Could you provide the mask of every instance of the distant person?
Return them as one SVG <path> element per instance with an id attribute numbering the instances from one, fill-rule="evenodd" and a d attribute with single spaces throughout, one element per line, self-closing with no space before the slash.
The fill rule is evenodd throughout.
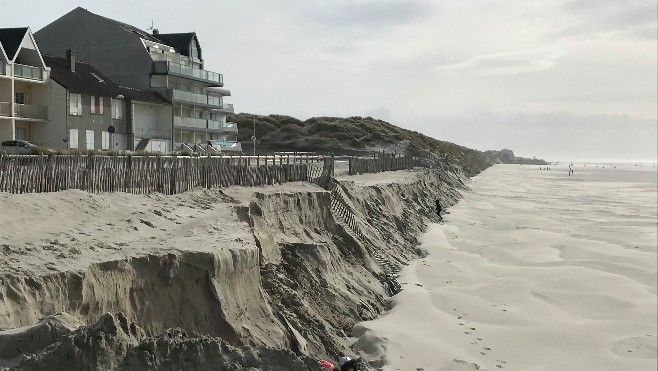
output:
<path id="1" fill-rule="evenodd" d="M 436 202 L 436 212 L 440 220 L 440 222 L 443 222 L 442 213 L 443 210 L 442 209 L 441 205 L 440 200 L 437 199 Z"/>

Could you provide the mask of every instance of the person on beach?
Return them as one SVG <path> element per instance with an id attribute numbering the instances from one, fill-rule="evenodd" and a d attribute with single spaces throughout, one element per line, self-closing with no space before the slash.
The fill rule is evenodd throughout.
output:
<path id="1" fill-rule="evenodd" d="M 443 222 L 442 213 L 442 208 L 440 202 L 441 201 L 437 199 L 436 202 L 436 212 L 439 218 L 440 222 Z"/>

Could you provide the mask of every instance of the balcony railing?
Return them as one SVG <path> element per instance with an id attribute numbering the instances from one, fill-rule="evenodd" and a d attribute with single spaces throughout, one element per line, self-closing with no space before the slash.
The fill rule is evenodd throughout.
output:
<path id="1" fill-rule="evenodd" d="M 227 96 L 231 96 L 231 93 L 229 89 L 227 89 L 219 87 L 212 87 L 207 89 L 207 94 L 211 96 L 216 96 L 220 97 Z"/>
<path id="2" fill-rule="evenodd" d="M 11 116 L 11 103 L 7 102 L 0 102 L 0 116 Z"/>
<path id="3" fill-rule="evenodd" d="M 0 75 L 5 75 L 6 73 L 6 63 L 1 61 L 0 62 Z"/>
<path id="4" fill-rule="evenodd" d="M 214 147 L 221 150 L 221 151 L 242 152 L 241 143 L 236 141 L 235 142 L 231 141 L 210 141 L 213 147 Z"/>
<path id="5" fill-rule="evenodd" d="M 190 128 L 206 129 L 207 125 L 207 120 L 195 118 L 175 116 L 174 119 L 174 126 Z"/>
<path id="6" fill-rule="evenodd" d="M 48 107 L 38 106 L 23 104 L 15 104 L 15 116 L 17 117 L 33 119 L 44 120 L 48 120 Z"/>
<path id="7" fill-rule="evenodd" d="M 200 105 L 209 106 L 212 108 L 222 107 L 221 98 L 209 96 L 208 95 L 189 92 L 173 89 L 172 99 L 175 101 L 193 104 Z"/>
<path id="8" fill-rule="evenodd" d="M 213 110 L 222 112 L 227 113 L 233 113 L 234 111 L 234 109 L 233 104 L 221 103 L 220 103 L 215 107 L 213 107 Z"/>
<path id="9" fill-rule="evenodd" d="M 172 135 L 172 131 L 163 130 L 159 130 L 151 128 L 136 128 L 134 134 L 136 138 L 160 139 L 171 139 Z"/>
<path id="10" fill-rule="evenodd" d="M 24 65 L 20 64 L 14 64 L 14 76 L 28 79 L 39 80 L 39 81 L 43 80 L 43 74 L 41 69 L 37 67 Z"/>
<path id="11" fill-rule="evenodd" d="M 190 78 L 204 82 L 205 82 L 212 86 L 223 86 L 223 75 L 221 74 L 201 69 L 183 65 L 168 61 L 153 61 L 153 74 L 170 74 L 186 78 Z"/>
<path id="12" fill-rule="evenodd" d="M 238 128 L 236 123 L 230 122 L 226 123 L 226 122 L 210 120 L 208 122 L 208 129 L 216 130 L 220 130 L 224 132 L 233 132 L 237 133 L 238 132 Z"/>

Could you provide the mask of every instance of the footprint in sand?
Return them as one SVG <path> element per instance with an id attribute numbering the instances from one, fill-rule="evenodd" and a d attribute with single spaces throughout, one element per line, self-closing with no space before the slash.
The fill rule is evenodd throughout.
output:
<path id="1" fill-rule="evenodd" d="M 656 359 L 658 350 L 656 342 L 656 334 L 648 334 L 639 336 L 629 337 L 617 340 L 612 346 L 612 352 L 618 356 L 624 358 L 647 359 Z"/>

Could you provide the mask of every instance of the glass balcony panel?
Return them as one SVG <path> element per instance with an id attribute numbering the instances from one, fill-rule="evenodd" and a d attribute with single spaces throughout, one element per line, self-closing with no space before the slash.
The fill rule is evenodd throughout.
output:
<path id="1" fill-rule="evenodd" d="M 182 127 L 202 129 L 206 129 L 207 120 L 189 117 L 185 117 L 175 116 L 174 119 L 174 125 L 178 127 Z"/>
<path id="2" fill-rule="evenodd" d="M 42 74 L 41 69 L 37 67 L 18 64 L 14 64 L 14 76 L 30 79 L 38 80 L 42 80 Z"/>
<path id="3" fill-rule="evenodd" d="M 153 64 L 153 73 L 168 73 L 200 80 L 210 82 L 214 84 L 223 84 L 223 77 L 221 74 L 187 66 L 169 61 L 159 61 L 155 60 Z"/>

